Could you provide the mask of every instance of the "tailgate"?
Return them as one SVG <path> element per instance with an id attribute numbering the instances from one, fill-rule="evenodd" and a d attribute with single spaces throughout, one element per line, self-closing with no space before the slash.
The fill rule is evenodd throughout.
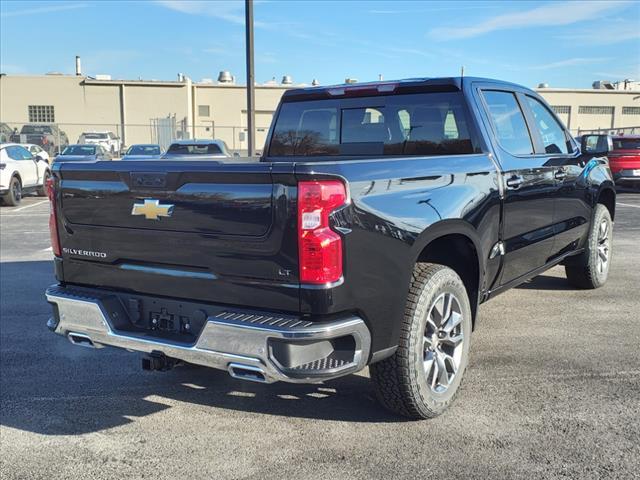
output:
<path id="1" fill-rule="evenodd" d="M 58 170 L 60 198 L 59 215 L 64 281 L 76 284 L 123 289 L 144 293 L 222 303 L 292 310 L 298 310 L 296 225 L 294 169 L 273 174 L 271 163 L 230 160 L 226 161 L 166 161 L 63 163 Z"/>

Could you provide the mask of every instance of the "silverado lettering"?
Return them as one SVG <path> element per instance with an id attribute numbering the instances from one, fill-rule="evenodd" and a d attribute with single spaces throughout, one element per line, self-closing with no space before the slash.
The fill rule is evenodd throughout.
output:
<path id="1" fill-rule="evenodd" d="M 48 190 L 52 204 L 50 226 L 58 282 L 45 295 L 56 307 L 48 327 L 77 345 L 118 347 L 150 354 L 142 361 L 146 369 L 164 370 L 181 361 L 226 370 L 234 377 L 257 382 L 317 382 L 356 372 L 368 366 L 381 404 L 399 414 L 415 418 L 430 418 L 443 412 L 453 401 L 468 363 L 472 330 L 478 327 L 478 306 L 492 297 L 562 263 L 570 282 L 582 288 L 598 288 L 608 279 L 616 193 L 607 161 L 608 139 L 584 136 L 579 146 L 540 95 L 524 87 L 495 80 L 467 77 L 424 79 L 287 90 L 280 101 L 261 159 L 217 156 L 195 160 L 178 156 L 162 160 L 56 163 Z M 163 179 L 162 189 L 139 179 L 142 174 Z M 82 257 L 69 259 L 61 253 Z"/>
<path id="2" fill-rule="evenodd" d="M 67 254 L 84 256 L 102 258 L 106 258 L 108 254 L 101 252 L 90 251 L 84 250 L 80 250 L 73 248 L 69 248 L 65 247 L 61 250 Z"/>

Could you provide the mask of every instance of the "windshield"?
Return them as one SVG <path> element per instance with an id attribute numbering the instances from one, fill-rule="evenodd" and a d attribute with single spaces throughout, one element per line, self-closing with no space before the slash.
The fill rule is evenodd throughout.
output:
<path id="1" fill-rule="evenodd" d="M 222 153 L 221 149 L 215 142 L 210 144 L 172 144 L 168 149 L 167 153 L 178 155 L 195 155 L 218 154 Z"/>
<path id="2" fill-rule="evenodd" d="M 636 150 L 640 149 L 640 138 L 617 138 L 613 140 L 613 146 L 614 150 Z"/>
<path id="3" fill-rule="evenodd" d="M 127 155 L 160 155 L 161 151 L 159 145 L 135 145 L 130 147 L 126 154 Z"/>
<path id="4" fill-rule="evenodd" d="M 377 96 L 359 99 L 316 100 L 284 103 L 279 112 L 269 150 L 269 156 L 391 155 L 438 155 L 474 153 L 477 143 L 473 138 L 466 107 L 461 93 L 425 93 L 387 96 Z"/>
<path id="5" fill-rule="evenodd" d="M 73 145 L 65 148 L 61 155 L 76 155 L 87 156 L 94 155 L 96 151 L 96 147 L 88 145 Z"/>
<path id="6" fill-rule="evenodd" d="M 51 134 L 52 130 L 50 126 L 27 125 L 24 125 L 21 130 L 22 135 L 23 134 Z"/>
<path id="7" fill-rule="evenodd" d="M 86 139 L 97 139 L 99 140 L 104 139 L 108 139 L 108 134 L 106 133 L 83 133 L 84 134 L 82 136 Z"/>

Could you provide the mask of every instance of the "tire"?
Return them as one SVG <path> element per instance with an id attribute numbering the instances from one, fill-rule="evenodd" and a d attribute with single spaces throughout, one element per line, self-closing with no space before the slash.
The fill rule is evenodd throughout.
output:
<path id="1" fill-rule="evenodd" d="M 597 204 L 594 213 L 593 221 L 591 227 L 585 251 L 578 260 L 577 264 L 573 265 L 566 265 L 565 270 L 568 281 L 573 285 L 579 288 L 586 289 L 594 289 L 603 286 L 607 280 L 611 262 L 612 252 L 611 244 L 613 229 L 613 223 L 608 209 L 602 204 Z"/>
<path id="2" fill-rule="evenodd" d="M 9 185 L 9 189 L 3 198 L 4 204 L 10 206 L 15 206 L 19 205 L 22 198 L 22 186 L 20 180 L 14 176 L 11 180 Z"/>
<path id="3" fill-rule="evenodd" d="M 46 183 L 50 176 L 50 172 L 48 170 L 44 172 L 43 178 L 43 182 L 41 187 L 38 187 L 37 191 L 37 195 L 42 197 L 47 196 L 47 194 Z"/>
<path id="4" fill-rule="evenodd" d="M 370 373 L 378 399 L 383 406 L 396 414 L 415 419 L 432 418 L 444 412 L 452 403 L 459 388 L 468 360 L 472 326 L 470 302 L 465 286 L 455 271 L 443 265 L 419 263 L 414 270 L 402 324 L 398 348 L 392 356 L 370 366 Z M 441 323 L 442 310 L 449 312 Z"/>

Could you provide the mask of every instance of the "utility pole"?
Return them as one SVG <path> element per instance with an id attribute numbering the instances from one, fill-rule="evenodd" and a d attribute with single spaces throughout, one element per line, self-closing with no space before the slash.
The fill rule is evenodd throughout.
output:
<path id="1" fill-rule="evenodd" d="M 255 84 L 254 71 L 254 43 L 253 20 L 253 0 L 245 0 L 245 16 L 246 38 L 246 62 L 247 84 L 247 103 L 248 155 L 253 157 L 256 153 L 255 148 L 255 93 L 254 88 Z"/>

